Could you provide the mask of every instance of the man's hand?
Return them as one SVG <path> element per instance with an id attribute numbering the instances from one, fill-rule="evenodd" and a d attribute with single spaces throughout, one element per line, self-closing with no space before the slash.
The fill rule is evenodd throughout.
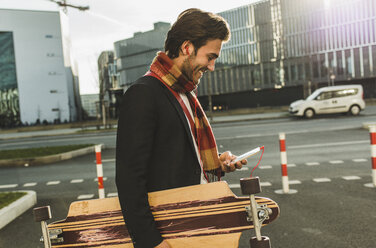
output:
<path id="1" fill-rule="evenodd" d="M 237 157 L 230 152 L 231 151 L 226 151 L 219 156 L 220 163 L 222 171 L 227 172 L 231 172 L 236 170 L 234 169 L 241 169 L 243 165 L 245 165 L 247 164 L 247 160 L 246 159 L 239 161 L 235 163 L 233 162 L 236 158 Z"/>
<path id="2" fill-rule="evenodd" d="M 168 241 L 163 240 L 159 245 L 154 248 L 171 248 L 171 246 L 166 242 Z"/>

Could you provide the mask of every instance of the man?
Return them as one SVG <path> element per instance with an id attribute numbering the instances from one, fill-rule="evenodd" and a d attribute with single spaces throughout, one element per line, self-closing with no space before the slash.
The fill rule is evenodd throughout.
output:
<path id="1" fill-rule="evenodd" d="M 246 163 L 246 159 L 236 163 L 232 162 L 236 157 L 228 151 L 219 156 L 211 128 L 203 111 L 196 97 L 192 91 L 196 88 L 204 72 L 208 70 L 213 71 L 223 43 L 229 39 L 230 33 L 227 22 L 221 17 L 198 9 L 188 9 L 180 14 L 168 33 L 165 43 L 165 53 L 159 52 L 150 67 L 150 71 L 127 90 L 123 97 L 118 126 L 116 158 L 116 181 L 120 203 L 129 233 L 136 248 L 162 247 L 170 247 L 168 241 L 162 239 L 150 210 L 147 193 L 162 190 L 210 182 L 222 173 L 233 171 Z"/>

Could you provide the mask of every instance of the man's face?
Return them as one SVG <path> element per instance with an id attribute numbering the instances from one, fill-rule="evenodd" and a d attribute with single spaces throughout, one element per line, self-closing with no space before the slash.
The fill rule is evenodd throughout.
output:
<path id="1" fill-rule="evenodd" d="M 182 69 L 182 73 L 191 81 L 198 85 L 200 80 L 203 75 L 207 70 L 214 71 L 215 65 L 215 61 L 219 56 L 223 41 L 219 39 L 214 40 L 210 40 L 203 46 L 198 49 L 196 54 L 193 53 L 187 56 L 189 57 L 183 62 Z"/>

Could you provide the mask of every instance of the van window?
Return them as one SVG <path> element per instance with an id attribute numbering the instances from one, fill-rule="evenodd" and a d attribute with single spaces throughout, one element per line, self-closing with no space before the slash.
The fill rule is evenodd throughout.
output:
<path id="1" fill-rule="evenodd" d="M 329 92 L 323 92 L 319 95 L 317 96 L 316 100 L 326 100 L 332 98 L 332 91 L 327 91 Z"/>
<path id="2" fill-rule="evenodd" d="M 358 93 L 358 89 L 354 88 L 352 89 L 348 89 L 340 90 L 333 92 L 333 97 L 343 97 L 347 96 L 356 95 Z"/>

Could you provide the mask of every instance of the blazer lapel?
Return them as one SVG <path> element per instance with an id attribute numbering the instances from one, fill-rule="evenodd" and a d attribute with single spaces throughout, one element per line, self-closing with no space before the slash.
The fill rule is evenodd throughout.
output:
<path id="1" fill-rule="evenodd" d="M 187 135 L 188 135 L 191 144 L 192 150 L 193 148 L 194 153 L 196 153 L 195 147 L 193 141 L 191 130 L 188 123 L 187 118 L 183 110 L 178 101 L 175 97 L 170 91 L 170 90 L 166 88 L 166 87 L 163 83 L 159 82 L 158 82 L 163 92 L 174 107 L 177 112 L 177 113 L 180 118 L 185 129 Z M 160 80 L 154 77 L 152 78 L 154 78 L 159 81 Z"/>

